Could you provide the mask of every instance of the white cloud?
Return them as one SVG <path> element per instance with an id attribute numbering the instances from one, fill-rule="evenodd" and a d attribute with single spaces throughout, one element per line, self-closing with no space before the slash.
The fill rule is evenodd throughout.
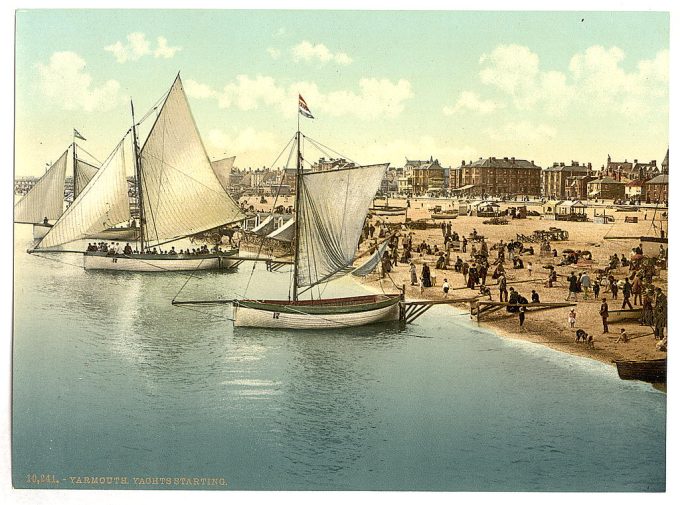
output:
<path id="1" fill-rule="evenodd" d="M 333 61 L 341 65 L 348 65 L 352 62 L 352 58 L 344 52 L 332 53 L 323 43 L 314 44 L 306 40 L 304 40 L 291 49 L 294 61 L 298 61 L 303 60 L 308 62 L 311 61 L 318 61 L 322 63 L 327 63 Z"/>
<path id="2" fill-rule="evenodd" d="M 277 48 L 270 47 L 266 49 L 268 53 L 271 57 L 271 58 L 276 60 L 280 58 L 281 56 L 281 50 Z"/>
<path id="3" fill-rule="evenodd" d="M 338 116 L 353 115 L 363 119 L 371 119 L 382 116 L 395 117 L 403 111 L 405 101 L 413 96 L 410 83 L 403 79 L 394 83 L 387 79 L 365 78 L 359 80 L 359 91 L 339 90 L 322 92 L 315 83 L 299 82 L 286 86 L 277 82 L 273 77 L 258 75 L 254 77 L 239 75 L 236 80 L 225 85 L 221 91 L 216 90 L 192 80 L 187 81 L 187 93 L 194 98 L 217 98 L 219 108 L 237 107 L 242 110 L 253 110 L 261 105 L 278 108 L 281 113 L 288 117 L 293 116 L 297 111 L 296 105 L 298 92 L 304 96 L 313 113 L 336 117 Z"/>
<path id="4" fill-rule="evenodd" d="M 169 47 L 167 44 L 167 38 L 160 36 L 157 39 L 158 46 L 154 52 L 154 58 L 163 58 L 168 59 L 174 57 L 177 51 L 182 49 L 179 47 Z"/>
<path id="5" fill-rule="evenodd" d="M 119 41 L 103 48 L 104 50 L 113 54 L 119 64 L 128 61 L 136 61 L 145 56 L 152 55 L 156 58 L 172 58 L 182 47 L 171 47 L 167 45 L 167 39 L 162 36 L 157 37 L 157 44 L 156 48 L 152 49 L 151 44 L 146 38 L 145 33 L 135 32 L 127 35 L 127 44 Z"/>
<path id="6" fill-rule="evenodd" d="M 451 107 L 446 106 L 442 109 L 445 115 L 453 115 L 460 111 L 465 109 L 482 114 L 488 114 L 504 106 L 491 100 L 482 100 L 477 92 L 465 91 L 461 93 L 461 94 L 456 103 Z"/>
<path id="7" fill-rule="evenodd" d="M 112 110 L 121 103 L 122 98 L 119 94 L 120 84 L 114 80 L 109 80 L 98 86 L 92 86 L 92 76 L 84 70 L 87 63 L 78 54 L 69 51 L 53 53 L 47 66 L 41 63 L 37 64 L 39 75 L 39 88 L 44 95 L 51 98 L 55 104 L 67 110 L 83 110 L 87 112 Z"/>
<path id="8" fill-rule="evenodd" d="M 189 97 L 195 98 L 202 99 L 208 98 L 216 95 L 216 92 L 209 87 L 208 85 L 199 83 L 196 81 L 191 79 L 187 79 L 184 83 L 184 87 L 185 91 Z"/>
<path id="9" fill-rule="evenodd" d="M 572 57 L 565 71 L 542 69 L 538 55 L 525 46 L 512 44 L 499 46 L 489 53 L 481 56 L 479 62 L 482 67 L 479 73 L 480 82 L 498 91 L 511 102 L 515 109 L 522 111 L 539 110 L 554 116 L 560 116 L 571 110 L 577 110 L 584 114 L 618 113 L 630 116 L 653 113 L 667 100 L 669 63 L 667 50 L 659 51 L 653 59 L 638 61 L 635 71 L 626 71 L 622 66 L 625 56 L 624 51 L 617 47 L 592 46 Z M 456 105 L 444 108 L 444 113 L 449 114 L 464 108 L 489 111 L 490 105 L 485 110 L 481 101 L 470 91 L 462 93 Z"/>
<path id="10" fill-rule="evenodd" d="M 240 159 L 249 166 L 267 166 L 272 162 L 277 153 L 274 151 L 280 151 L 282 145 L 285 143 L 274 134 L 267 131 L 258 131 L 251 127 L 230 134 L 220 129 L 211 129 L 206 136 L 208 149 L 219 152 L 220 154 L 233 155 L 237 156 L 237 160 Z"/>
<path id="11" fill-rule="evenodd" d="M 529 143 L 533 144 L 550 140 L 556 137 L 557 131 L 553 127 L 543 124 L 535 125 L 525 119 L 524 121 L 508 122 L 499 128 L 491 128 L 487 129 L 487 133 L 492 140 L 503 141 L 510 141 L 524 143 Z"/>
<path id="12" fill-rule="evenodd" d="M 283 100 L 285 94 L 284 89 L 277 85 L 273 77 L 257 75 L 254 79 L 246 75 L 238 75 L 235 82 L 229 83 L 223 87 L 222 92 L 218 93 L 218 104 L 220 108 L 228 108 L 233 105 L 242 110 L 250 110 L 258 108 L 260 102 L 266 105 L 280 104 Z"/>
<path id="13" fill-rule="evenodd" d="M 636 71 L 626 72 L 620 65 L 625 58 L 625 53 L 617 47 L 607 49 L 601 46 L 592 46 L 582 53 L 576 54 L 570 61 L 569 68 L 579 87 L 580 92 L 588 96 L 593 105 L 630 115 L 642 114 L 649 110 L 650 99 L 667 97 L 668 89 L 668 79 L 669 63 L 667 50 L 659 51 L 653 60 L 643 60 L 638 62 Z"/>

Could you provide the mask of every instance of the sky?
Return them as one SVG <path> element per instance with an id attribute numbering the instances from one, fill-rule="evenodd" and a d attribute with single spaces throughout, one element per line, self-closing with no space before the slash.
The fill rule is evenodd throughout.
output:
<path id="1" fill-rule="evenodd" d="M 19 10 L 16 15 L 15 82 L 15 175 L 38 175 L 68 147 L 75 127 L 87 140 L 80 145 L 102 161 L 131 126 L 130 99 L 134 100 L 138 119 L 168 90 L 179 71 L 209 157 L 236 156 L 237 167 L 281 166 L 286 160 L 277 157 L 297 129 L 297 93 L 303 96 L 316 119 L 301 119 L 302 133 L 359 163 L 389 162 L 402 167 L 406 159 L 437 159 L 446 167 L 487 156 L 524 158 L 544 167 L 558 161 L 604 164 L 607 158 L 662 162 L 669 143 L 669 14 L 665 12 L 407 11 L 137 10 Z"/>

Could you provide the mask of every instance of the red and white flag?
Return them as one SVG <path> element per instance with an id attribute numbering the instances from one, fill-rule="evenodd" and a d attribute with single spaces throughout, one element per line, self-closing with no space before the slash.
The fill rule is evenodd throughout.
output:
<path id="1" fill-rule="evenodd" d="M 299 97 L 299 113 L 305 117 L 307 118 L 314 119 L 314 117 L 310 111 L 304 99 L 300 94 Z"/>

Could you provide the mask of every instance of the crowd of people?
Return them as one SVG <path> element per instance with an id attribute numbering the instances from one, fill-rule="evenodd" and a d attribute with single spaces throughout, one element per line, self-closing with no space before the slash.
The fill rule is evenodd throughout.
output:
<path id="1" fill-rule="evenodd" d="M 440 295 L 448 298 L 452 289 L 469 289 L 492 300 L 497 289 L 498 302 L 508 302 L 507 312 L 518 314 L 520 328 L 523 332 L 527 306 L 541 302 L 540 293 L 535 289 L 531 289 L 530 301 L 514 286 L 509 286 L 507 268 L 526 271 L 526 283 L 533 277 L 533 246 L 527 247 L 515 240 L 503 241 L 489 245 L 488 241 L 474 229 L 467 237 L 455 231 L 450 221 L 440 223 L 442 242 L 422 240 L 415 244 L 413 233 L 403 228 L 394 230 L 382 260 L 382 276 L 388 275 L 397 263 L 408 264 L 410 285 L 419 288 L 420 293 L 437 286 L 437 271 L 453 270 L 452 274 L 444 274 Z M 607 294 L 610 301 L 620 301 L 622 309 L 642 308 L 640 323 L 652 327 L 657 339 L 663 339 L 667 316 L 666 295 L 652 282 L 666 260 L 668 254 L 662 244 L 657 257 L 645 256 L 642 244 L 632 249 L 629 255 L 613 255 L 603 270 L 592 269 L 592 252 L 565 249 L 561 262 L 557 262 L 558 252 L 548 241 L 542 241 L 540 248 L 541 257 L 546 259 L 547 277 L 538 276 L 537 281 L 544 281 L 543 286 L 550 289 L 562 287 L 565 291 L 565 301 L 574 302 L 594 300 L 603 302 L 600 312 L 603 322 L 603 332 L 608 332 L 607 323 L 609 307 L 603 294 Z M 364 230 L 365 240 L 376 236 L 387 237 L 391 231 L 385 223 L 367 223 Z M 563 277 L 558 274 L 556 266 L 584 267 Z M 576 329 L 576 309 L 569 309 L 568 326 Z M 462 286 L 454 288 L 450 278 L 453 273 L 462 276 Z M 583 340 L 592 343 L 593 336 L 584 334 Z M 494 291 L 487 283 L 492 281 L 497 282 Z M 628 336 L 619 338 L 618 342 L 628 342 Z M 624 275 L 620 269 L 628 269 Z"/>
<path id="2" fill-rule="evenodd" d="M 97 243 L 88 243 L 86 250 L 88 252 L 95 252 L 106 253 L 107 256 L 130 256 L 140 254 L 138 249 L 133 249 L 130 243 L 126 243 L 122 248 L 119 242 L 99 242 Z M 165 249 L 160 247 L 153 247 L 145 250 L 143 254 L 154 255 L 195 255 L 218 254 L 223 252 L 219 245 L 209 248 L 204 244 L 197 248 L 188 248 L 177 251 L 174 246 Z"/>

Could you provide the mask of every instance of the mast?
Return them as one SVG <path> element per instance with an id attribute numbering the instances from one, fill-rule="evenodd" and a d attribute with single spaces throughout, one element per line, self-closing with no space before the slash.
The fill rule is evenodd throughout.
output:
<path id="1" fill-rule="evenodd" d="M 292 296 L 294 301 L 298 301 L 298 271 L 299 241 L 300 215 L 300 206 L 301 183 L 302 179 L 301 174 L 301 157 L 300 142 L 299 119 L 299 112 L 298 115 L 298 129 L 296 133 L 297 152 L 296 161 L 296 183 L 295 206 L 295 236 L 294 240 L 295 244 L 294 259 Z"/>
<path id="2" fill-rule="evenodd" d="M 132 125 L 133 149 L 135 172 L 135 178 L 137 201 L 139 216 L 139 227 L 140 249 L 140 254 L 144 253 L 145 240 L 144 233 L 144 215 L 142 195 L 141 169 L 139 161 L 139 151 L 137 139 L 136 126 L 134 116 L 134 106 L 131 99 Z"/>
<path id="3" fill-rule="evenodd" d="M 76 192 L 77 168 L 77 161 L 75 137 L 75 133 L 74 131 L 73 143 L 72 141 L 73 155 L 73 200 L 74 202 L 77 195 Z"/>

